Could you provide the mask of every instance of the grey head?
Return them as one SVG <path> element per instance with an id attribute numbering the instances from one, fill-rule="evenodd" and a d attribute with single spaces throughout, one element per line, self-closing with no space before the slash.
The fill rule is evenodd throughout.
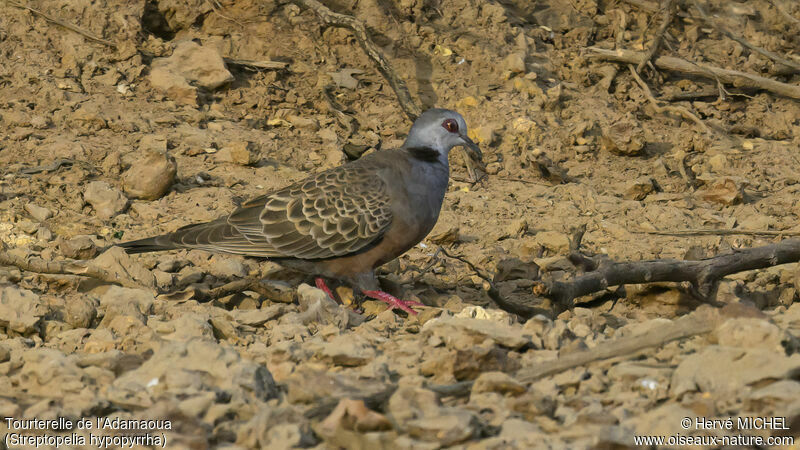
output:
<path id="1" fill-rule="evenodd" d="M 468 137 L 466 124 L 464 118 L 458 113 L 449 109 L 434 108 L 426 111 L 416 119 L 403 146 L 410 149 L 430 149 L 436 151 L 438 155 L 437 159 L 446 161 L 449 151 L 455 146 L 463 146 L 479 160 L 482 160 L 482 154 L 478 146 Z"/>

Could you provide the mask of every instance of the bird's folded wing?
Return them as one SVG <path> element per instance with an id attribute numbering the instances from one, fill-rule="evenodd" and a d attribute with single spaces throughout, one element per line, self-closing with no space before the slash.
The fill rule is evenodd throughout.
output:
<path id="1" fill-rule="evenodd" d="M 319 259 L 347 255 L 364 249 L 377 242 L 390 225 L 392 220 L 389 195 L 384 181 L 367 168 L 355 166 L 340 166 L 278 191 L 248 201 L 226 219 L 220 219 L 214 232 L 202 230 L 202 226 L 193 231 L 203 234 L 201 242 L 193 238 L 195 248 L 254 256 L 281 258 Z"/>

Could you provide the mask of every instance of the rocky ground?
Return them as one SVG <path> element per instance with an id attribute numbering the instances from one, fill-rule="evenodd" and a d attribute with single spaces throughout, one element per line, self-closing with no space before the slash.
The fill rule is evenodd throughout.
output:
<path id="1" fill-rule="evenodd" d="M 268 263 L 195 251 L 127 256 L 116 249 L 97 255 L 107 244 L 168 231 L 225 214 L 243 200 L 371 151 L 400 145 L 409 126 L 394 93 L 346 29 L 323 28 L 315 15 L 291 3 L 245 0 L 27 1 L 35 11 L 0 3 L 0 238 L 11 255 L 55 261 L 96 259 L 94 264 L 136 281 L 122 287 L 79 276 L 39 274 L 0 266 L 0 416 L 7 418 L 108 418 L 169 420 L 152 430 L 171 448 L 437 448 L 630 447 L 635 435 L 734 435 L 739 431 L 682 429 L 682 417 L 786 416 L 786 430 L 744 430 L 740 434 L 797 436 L 800 431 L 799 274 L 795 264 L 737 274 L 722 281 L 717 299 L 732 311 L 711 333 L 560 372 L 530 383 L 517 380 L 518 371 L 655 328 L 697 310 L 700 303 L 679 284 L 639 285 L 612 291 L 565 312 L 524 319 L 500 310 L 487 295 L 488 284 L 461 261 L 433 256 L 439 244 L 488 273 L 505 273 L 495 283 L 504 299 L 534 301 L 529 263 L 556 267 L 567 253 L 574 228 L 586 226 L 582 249 L 618 260 L 666 258 L 695 259 L 781 240 L 752 234 L 671 236 L 644 232 L 714 228 L 798 233 L 800 102 L 773 94 L 645 68 L 643 74 L 658 100 L 692 110 L 711 130 L 654 108 L 627 68 L 588 58 L 587 47 L 648 49 L 662 19 L 656 2 L 435 0 L 325 1 L 333 10 L 359 17 L 420 104 L 460 110 L 485 154 L 488 177 L 471 184 L 458 152 L 452 154 L 453 178 L 439 222 L 427 240 L 381 270 L 388 289 L 425 304 L 416 317 L 389 311 L 380 303 L 364 302 L 359 311 L 330 302 L 302 276 Z M 684 1 L 665 36 L 662 53 L 798 85 L 800 75 L 735 42 L 700 18 L 693 2 Z M 713 21 L 755 45 L 800 63 L 800 4 L 786 0 L 712 1 L 704 6 Z M 270 296 L 248 291 L 208 299 L 210 289 L 248 277 L 269 279 Z M 475 380 L 464 395 L 447 395 L 431 387 Z M 80 436 L 120 436 L 129 430 L 72 430 Z M 80 27 L 81 34 L 45 19 L 45 15 Z M 20 432 L 11 421 L 1 422 L 2 433 Z M 348 305 L 353 295 L 339 290 Z M 56 435 L 53 429 L 29 433 Z"/>

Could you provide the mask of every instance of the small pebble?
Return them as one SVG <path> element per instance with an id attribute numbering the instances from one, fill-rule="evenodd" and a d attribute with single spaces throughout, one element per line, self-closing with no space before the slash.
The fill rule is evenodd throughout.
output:
<path id="1" fill-rule="evenodd" d="M 46 208 L 36 205 L 32 203 L 25 204 L 25 209 L 36 221 L 43 222 L 49 218 L 53 217 L 53 212 Z"/>

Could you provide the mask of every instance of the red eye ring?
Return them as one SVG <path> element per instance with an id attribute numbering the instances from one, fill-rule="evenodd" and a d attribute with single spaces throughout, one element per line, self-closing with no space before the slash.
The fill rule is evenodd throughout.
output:
<path id="1" fill-rule="evenodd" d="M 456 133 L 459 131 L 459 127 L 457 122 L 453 119 L 447 119 L 442 122 L 442 127 L 446 129 L 447 131 L 452 133 Z"/>

